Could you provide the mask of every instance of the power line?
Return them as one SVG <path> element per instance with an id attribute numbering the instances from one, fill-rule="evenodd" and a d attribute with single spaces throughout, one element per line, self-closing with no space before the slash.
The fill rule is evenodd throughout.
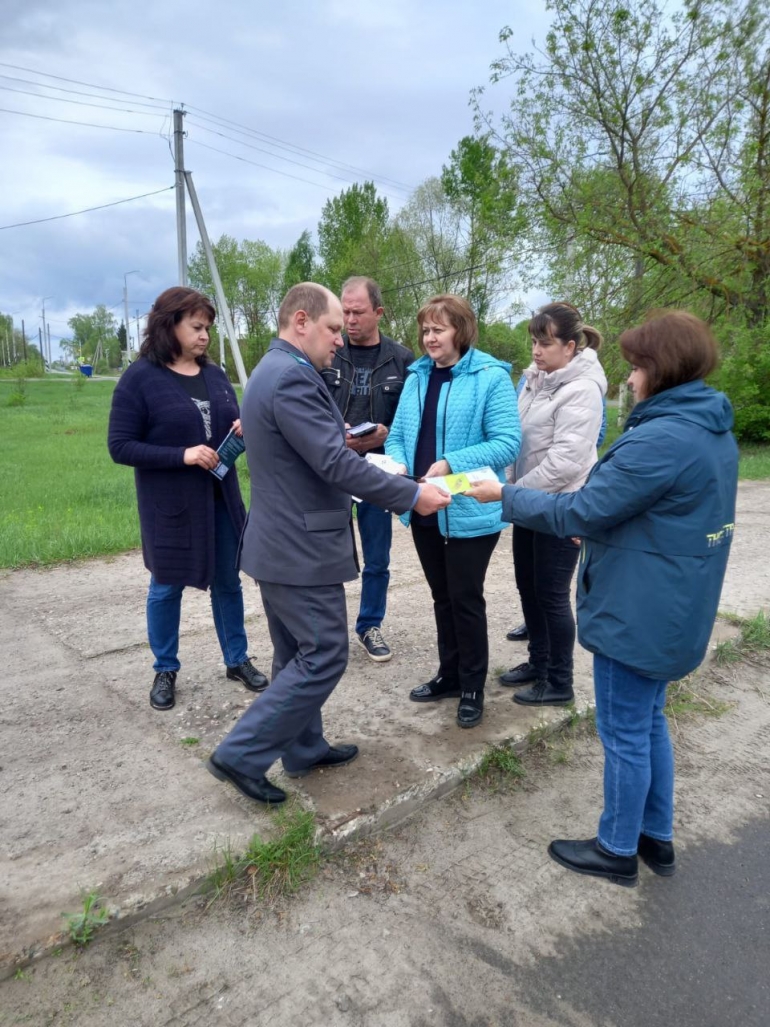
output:
<path id="1" fill-rule="evenodd" d="M 201 125 L 194 121 L 188 121 L 188 124 L 226 139 L 235 143 L 303 168 L 316 172 L 324 174 L 336 179 L 347 183 L 351 181 L 350 176 L 343 177 L 327 170 L 316 168 L 293 159 L 264 149 L 251 143 L 230 136 L 211 128 Z"/>
<path id="2" fill-rule="evenodd" d="M 0 84 L 0 89 L 49 101 L 64 102 L 71 104 L 126 113 L 131 113 L 149 117 L 167 117 L 166 113 L 143 111 L 127 108 L 120 108 L 109 105 L 89 103 L 84 101 L 71 99 L 64 97 L 48 96 L 28 90 L 24 90 L 13 87 Z"/>
<path id="3" fill-rule="evenodd" d="M 92 98 L 111 100 L 115 98 L 104 96 L 98 93 L 84 92 L 81 90 L 74 90 L 59 86 L 42 83 L 27 79 L 0 74 L 0 79 L 7 81 L 34 86 L 40 89 L 46 89 Z M 169 104 L 147 103 L 135 99 L 131 101 L 140 106 L 146 106 L 153 110 L 166 110 Z M 54 99 L 54 97 L 46 97 L 45 94 L 35 94 L 47 98 Z"/>
<path id="4" fill-rule="evenodd" d="M 186 109 L 197 117 L 201 117 L 205 120 L 210 120 L 214 123 L 234 127 L 283 149 L 312 157 L 367 178 L 376 178 L 383 182 L 387 182 L 407 192 L 411 192 L 414 187 L 382 175 L 341 162 L 309 149 L 291 144 L 262 132 L 220 116 L 212 114 L 194 106 L 187 105 Z"/>
<path id="5" fill-rule="evenodd" d="M 316 186 L 328 192 L 328 185 L 303 178 L 281 170 L 251 160 L 242 156 L 225 151 L 193 139 L 187 140 L 194 145 L 202 147 L 262 169 L 267 170 L 291 179 Z"/>
<path id="6" fill-rule="evenodd" d="M 17 227 L 32 225 L 65 218 L 114 206 L 152 196 L 174 189 L 174 185 L 136 196 L 89 208 L 60 215 L 43 218 L 4 226 L 0 226 L 0 230 L 4 230 Z"/>
<path id="7" fill-rule="evenodd" d="M 135 93 L 108 86 L 103 86 L 71 79 L 4 62 L 0 62 L 0 67 L 4 67 L 30 74 L 34 74 L 43 77 L 100 90 L 104 92 L 112 92 L 141 99 L 150 100 L 155 102 L 169 105 L 173 105 L 175 101 L 162 98 L 158 98 Z"/>
<path id="8" fill-rule="evenodd" d="M 131 128 L 75 121 L 48 116 L 34 114 L 22 111 L 0 108 L 0 113 L 8 113 L 20 115 L 36 119 L 81 126 L 143 134 L 157 135 L 157 132 L 141 129 Z"/>

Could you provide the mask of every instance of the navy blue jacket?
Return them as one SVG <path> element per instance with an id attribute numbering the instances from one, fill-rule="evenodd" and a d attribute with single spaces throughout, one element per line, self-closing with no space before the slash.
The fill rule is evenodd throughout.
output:
<path id="1" fill-rule="evenodd" d="M 207 443 L 202 415 L 171 371 L 140 357 L 122 374 L 113 395 L 108 434 L 108 449 L 114 461 L 134 467 L 144 560 L 146 566 L 160 584 L 208 588 L 213 578 L 215 557 L 215 478 L 203 468 L 184 465 L 184 449 L 203 444 L 217 449 L 239 414 L 236 394 L 223 372 L 211 363 L 201 368 L 210 398 L 212 437 Z M 245 511 L 238 484 L 236 467 L 231 468 L 221 483 L 222 494 L 238 537 L 245 522 Z"/>
<path id="2" fill-rule="evenodd" d="M 638 404 L 629 417 L 625 431 L 592 470 L 586 484 L 578 492 L 555 495 L 513 487 L 503 489 L 503 516 L 524 527 L 562 537 L 579 536 L 583 539 L 578 576 L 577 604 L 579 639 L 584 648 L 624 663 L 641 675 L 658 680 L 676 680 L 691 672 L 703 660 L 717 612 L 734 526 L 739 452 L 732 433 L 733 413 L 727 397 L 698 380 L 667 390 Z"/>

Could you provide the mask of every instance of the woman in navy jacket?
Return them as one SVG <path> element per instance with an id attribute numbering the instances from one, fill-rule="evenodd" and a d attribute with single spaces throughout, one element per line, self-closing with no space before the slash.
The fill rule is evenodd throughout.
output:
<path id="1" fill-rule="evenodd" d="M 241 432 L 236 394 L 223 372 L 208 360 L 209 330 L 216 313 L 208 298 L 192 289 L 176 287 L 164 291 L 152 306 L 139 359 L 124 372 L 114 392 L 108 434 L 108 448 L 114 461 L 134 467 L 144 560 L 151 575 L 147 604 L 148 635 L 156 673 L 149 699 L 153 707 L 163 711 L 174 707 L 182 592 L 186 585 L 210 591 L 214 622 L 230 680 L 240 680 L 250 691 L 262 691 L 268 680 L 248 660 L 242 591 L 237 565 L 237 546 L 246 517 L 234 466 L 220 482 L 210 471 L 220 462 L 216 450 L 231 429 Z"/>
<path id="2" fill-rule="evenodd" d="M 552 841 L 548 853 L 570 870 L 633 886 L 637 879 L 637 854 L 659 875 L 674 873 L 673 824 L 673 756 L 664 710 L 667 683 L 693 671 L 704 657 L 717 611 L 734 525 L 739 453 L 732 433 L 733 413 L 727 398 L 706 385 L 703 379 L 717 367 L 717 346 L 707 326 L 692 314 L 674 311 L 655 318 L 621 335 L 620 348 L 632 367 L 628 382 L 638 400 L 622 435 L 594 467 L 581 491 L 557 495 L 493 483 L 475 485 L 471 494 L 484 503 L 502 498 L 505 519 L 561 537 L 582 536 L 577 599 L 579 640 L 594 656 L 597 727 L 605 750 L 604 807 L 595 839 Z"/>

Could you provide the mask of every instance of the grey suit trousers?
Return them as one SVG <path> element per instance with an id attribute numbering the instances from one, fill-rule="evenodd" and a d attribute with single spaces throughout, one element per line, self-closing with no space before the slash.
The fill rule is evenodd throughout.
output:
<path id="1" fill-rule="evenodd" d="M 286 771 L 303 770 L 327 754 L 330 744 L 324 739 L 321 708 L 345 672 L 348 660 L 348 633 L 345 594 L 343 584 L 323 586 L 296 586 L 258 582 L 274 650 L 271 683 L 265 692 L 256 699 L 217 748 L 217 758 L 228 767 L 252 778 L 262 778 L 275 760 L 281 757 Z"/>

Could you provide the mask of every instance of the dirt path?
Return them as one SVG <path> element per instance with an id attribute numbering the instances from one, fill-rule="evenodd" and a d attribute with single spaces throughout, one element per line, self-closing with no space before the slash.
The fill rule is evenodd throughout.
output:
<path id="1" fill-rule="evenodd" d="M 519 787 L 467 785 L 377 840 L 362 843 L 328 864 L 302 894 L 268 911 L 243 902 L 202 910 L 194 902 L 163 912 L 124 932 L 103 937 L 82 955 L 69 948 L 0 984 L 0 1024 L 169 1027 L 319 1024 L 358 1027 L 536 1027 L 597 1024 L 577 995 L 539 989 L 538 967 L 606 940 L 618 942 L 666 915 L 665 887 L 676 897 L 680 876 L 668 882 L 644 874 L 639 890 L 627 891 L 567 874 L 548 860 L 544 850 L 550 838 L 593 833 L 601 788 L 601 753 L 594 737 L 557 743 L 532 757 Z M 54 896 L 53 910 L 71 909 L 72 865 L 86 867 L 85 883 L 99 883 L 110 870 L 129 882 L 148 862 L 156 876 L 173 881 L 177 862 L 189 851 L 205 851 L 214 832 L 235 839 L 261 828 L 259 818 L 214 783 L 178 741 L 193 730 L 213 741 L 237 712 L 242 698 L 222 694 L 206 605 L 191 603 L 185 645 L 188 699 L 170 722 L 147 718 L 141 598 L 144 576 L 133 558 L 5 576 L 0 640 L 5 656 L 3 719 L 2 930 L 17 938 L 37 896 Z M 744 826 L 767 822 L 770 791 L 770 675 L 751 665 L 697 687 L 731 708 L 719 718 L 697 717 L 679 724 L 677 822 L 683 881 L 706 844 L 738 845 Z M 373 747 L 378 740 L 391 785 L 411 774 L 433 775 L 433 752 L 444 753 L 461 742 L 439 709 L 418 722 L 392 720 L 405 689 L 433 666 L 418 633 L 430 634 L 430 615 L 404 532 L 397 534 L 388 636 L 400 656 L 377 671 L 355 653 L 334 721 L 351 730 L 359 724 Z M 722 607 L 747 614 L 770 604 L 770 483 L 741 487 L 738 527 Z M 495 555 L 488 588 L 494 662 L 504 666 L 515 658 L 502 633 L 517 618 L 507 541 Z M 357 802 L 355 777 L 327 778 L 307 792 L 323 815 Z M 467 746 L 510 733 L 514 707 L 500 688 L 494 698 L 484 735 Z M 755 1021 L 736 995 L 733 1020 L 701 1018 L 697 1023 L 767 1024 L 770 1012 Z M 675 990 L 682 984 L 652 950 L 652 978 Z M 260 647 L 263 626 L 252 602 L 250 628 Z M 632 1027 L 632 1020 L 604 1012 L 602 1025 Z M 588 661 L 580 654 L 580 689 L 588 695 Z M 362 780 L 378 785 L 378 765 L 373 760 Z M 75 757 L 57 757 L 68 738 Z M 729 971 L 732 952 L 724 949 L 721 969 Z M 114 823 L 99 821 L 105 810 L 116 811 Z M 707 912 L 713 897 L 704 892 L 699 907 Z M 708 921 L 692 931 L 719 933 Z"/>

